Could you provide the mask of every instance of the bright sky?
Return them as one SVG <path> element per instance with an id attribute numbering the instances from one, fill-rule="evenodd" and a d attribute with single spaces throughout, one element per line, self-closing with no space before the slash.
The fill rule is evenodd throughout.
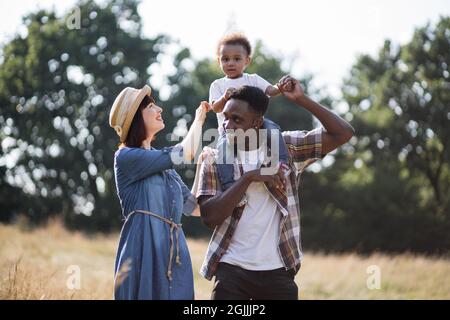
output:
<path id="1" fill-rule="evenodd" d="M 139 9 L 144 21 L 144 35 L 151 37 L 161 33 L 168 34 L 190 48 L 194 58 L 214 57 L 216 43 L 231 25 L 236 29 L 245 33 L 253 44 L 260 38 L 269 50 L 286 58 L 284 64 L 289 66 L 289 57 L 298 57 L 292 71 L 295 76 L 301 76 L 306 72 L 312 72 L 315 76 L 315 84 L 323 87 L 331 94 L 339 96 L 339 85 L 348 72 L 358 53 L 375 53 L 387 37 L 398 43 L 404 43 L 411 38 L 414 28 L 430 21 L 434 24 L 441 15 L 450 15 L 450 0 L 358 0 L 273 1 L 261 0 L 245 1 L 239 0 L 215 1 L 211 0 L 173 1 L 156 1 L 144 0 Z M 37 8 L 55 8 L 61 14 L 73 5 L 76 1 L 36 0 L 16 0 L 12 2 L 0 1 L 0 42 L 4 42 L 18 31 L 22 15 Z"/>

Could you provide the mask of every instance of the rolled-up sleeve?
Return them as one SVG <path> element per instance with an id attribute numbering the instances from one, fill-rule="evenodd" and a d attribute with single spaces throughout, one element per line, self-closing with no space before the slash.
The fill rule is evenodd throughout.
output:
<path id="1" fill-rule="evenodd" d="M 199 186 L 195 195 L 197 199 L 201 196 L 214 196 L 220 193 L 221 189 L 220 184 L 218 179 L 216 165 L 212 162 L 214 162 L 213 155 L 207 155 L 202 161 L 200 168 L 199 182 L 198 184 Z"/>
<path id="2" fill-rule="evenodd" d="M 322 153 L 322 136 L 323 128 L 317 128 L 310 131 L 303 130 L 293 131 L 285 131 L 281 133 L 288 149 L 289 154 L 294 164 L 299 172 L 303 171 L 310 165 L 319 159 L 323 158 L 326 155 Z"/>

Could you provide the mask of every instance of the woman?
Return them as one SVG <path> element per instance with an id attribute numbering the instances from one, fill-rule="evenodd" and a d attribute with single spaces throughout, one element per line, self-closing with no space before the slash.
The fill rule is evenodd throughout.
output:
<path id="1" fill-rule="evenodd" d="M 125 220 L 120 236 L 115 266 L 115 299 L 194 299 L 192 266 L 185 237 L 180 225 L 181 215 L 200 215 L 196 200 L 173 168 L 179 162 L 192 160 L 200 141 L 201 131 L 209 105 L 203 101 L 197 110 L 194 121 L 185 139 L 174 147 L 165 147 L 161 151 L 151 147 L 151 143 L 157 133 L 165 127 L 161 114 L 162 110 L 151 97 L 151 88 L 145 85 L 142 89 L 126 88 L 116 98 L 110 113 L 109 125 L 115 129 L 120 138 L 121 144 L 115 155 L 114 168 L 117 191 Z"/>

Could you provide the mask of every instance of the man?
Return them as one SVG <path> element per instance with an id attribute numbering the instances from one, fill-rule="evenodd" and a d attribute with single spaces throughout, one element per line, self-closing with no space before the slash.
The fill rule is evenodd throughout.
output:
<path id="1" fill-rule="evenodd" d="M 282 86 L 291 86 L 293 90 L 282 92 L 285 97 L 312 113 L 324 127 L 309 131 L 290 131 L 282 133 L 290 158 L 288 168 L 281 166 L 275 174 L 267 174 L 263 167 L 267 166 L 267 149 L 272 149 L 267 139 L 262 139 L 258 133 L 262 128 L 264 114 L 268 106 L 268 99 L 259 88 L 245 86 L 236 90 L 225 105 L 223 112 L 225 119 L 223 124 L 227 135 L 227 142 L 235 148 L 233 156 L 234 176 L 235 180 L 231 187 L 222 188 L 220 177 L 221 163 L 218 159 L 216 150 L 207 153 L 202 161 L 196 196 L 200 204 L 202 221 L 208 226 L 215 229 L 200 273 L 209 280 L 215 275 L 215 283 L 211 299 L 298 299 L 298 289 L 293 279 L 301 266 L 302 252 L 300 239 L 299 196 L 299 176 L 307 166 L 348 141 L 354 133 L 352 126 L 340 117 L 306 96 L 299 82 L 288 75 L 279 80 Z M 250 131 L 256 131 L 256 143 L 248 139 Z"/>

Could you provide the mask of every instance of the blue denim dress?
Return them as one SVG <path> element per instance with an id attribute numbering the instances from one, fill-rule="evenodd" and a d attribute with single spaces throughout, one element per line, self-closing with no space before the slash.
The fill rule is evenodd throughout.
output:
<path id="1" fill-rule="evenodd" d="M 117 191 L 123 214 L 126 220 L 121 231 L 115 265 L 115 280 L 114 295 L 115 299 L 194 299 L 194 294 L 192 265 L 185 237 L 183 231 L 179 230 L 177 245 L 171 246 L 172 241 L 176 241 L 168 223 L 149 215 L 140 213 L 128 215 L 135 210 L 146 210 L 180 224 L 181 214 L 190 215 L 195 208 L 196 201 L 175 170 L 171 157 L 172 152 L 181 152 L 181 150 L 173 147 L 162 148 L 162 150 L 124 147 L 115 152 L 114 169 Z M 180 264 L 174 259 L 170 258 L 171 247 L 175 256 L 179 256 Z M 169 260 L 171 260 L 172 277 L 168 277 Z"/>

